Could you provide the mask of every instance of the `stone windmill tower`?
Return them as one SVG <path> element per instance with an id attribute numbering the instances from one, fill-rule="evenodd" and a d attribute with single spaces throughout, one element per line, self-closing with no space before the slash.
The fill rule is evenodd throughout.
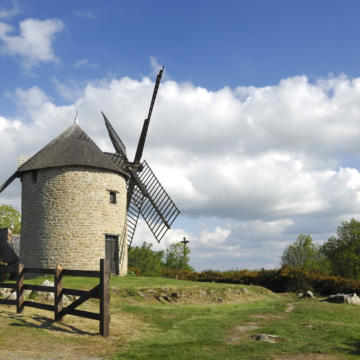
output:
<path id="1" fill-rule="evenodd" d="M 157 78 L 148 116 L 145 120 L 134 161 L 130 162 L 127 157 L 125 147 L 108 120 L 103 117 L 116 153 L 104 153 L 77 124 L 73 125 L 37 153 L 22 164 L 17 170 L 0 188 L 0 194 L 15 178 L 20 177 L 22 184 L 22 221 L 20 247 L 20 260 L 26 267 L 47 268 L 57 265 L 71 269 L 98 270 L 100 257 L 110 259 L 112 273 L 123 275 L 127 270 L 127 245 L 131 245 L 139 216 L 142 215 L 156 239 L 160 241 L 180 212 L 165 191 L 146 162 L 140 163 L 152 111 L 161 77 L 162 69 Z"/>
<path id="2" fill-rule="evenodd" d="M 121 248 L 126 230 L 126 181 L 128 176 L 125 170 L 111 159 L 111 154 L 103 153 L 78 125 L 74 124 L 18 168 L 15 174 L 2 186 L 1 191 L 16 177 L 20 177 L 22 184 L 22 222 L 20 248 L 20 259 L 28 267 L 39 267 L 48 268 L 58 264 L 66 268 L 84 269 L 93 270 L 98 269 L 99 259 L 105 257 L 104 239 L 118 238 Z M 119 251 L 122 255 L 120 273 L 126 272 L 126 251 Z"/>

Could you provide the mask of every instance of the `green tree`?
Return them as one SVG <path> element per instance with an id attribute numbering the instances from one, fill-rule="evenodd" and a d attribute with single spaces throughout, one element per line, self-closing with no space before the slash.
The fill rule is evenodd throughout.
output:
<path id="1" fill-rule="evenodd" d="M 156 251 L 152 250 L 152 244 L 144 242 L 141 247 L 133 247 L 129 249 L 128 259 L 128 263 L 129 267 L 133 267 L 139 269 L 141 272 L 141 274 L 151 276 L 160 275 L 162 269 L 164 265 L 162 260 L 164 256 L 164 251 Z"/>
<path id="2" fill-rule="evenodd" d="M 16 234 L 20 234 L 21 224 L 21 217 L 20 212 L 10 205 L 3 204 L 1 205 L 0 206 L 0 228 L 9 228 L 13 231 L 12 232 Z"/>
<path id="3" fill-rule="evenodd" d="M 169 269 L 177 269 L 193 271 L 193 268 L 189 264 L 189 259 L 190 261 L 189 255 L 191 251 L 189 247 L 185 244 L 179 242 L 170 245 L 166 250 L 165 259 L 165 267 Z"/>
<path id="4" fill-rule="evenodd" d="M 328 273 L 328 266 L 325 260 L 320 252 L 318 247 L 314 244 L 311 235 L 299 234 L 297 240 L 293 244 L 288 246 L 285 250 L 281 258 L 283 266 L 286 265 L 291 267 L 295 269 L 303 269 L 316 271 L 322 273 Z"/>
<path id="5" fill-rule="evenodd" d="M 320 250 L 330 264 L 331 274 L 359 280 L 360 278 L 360 222 L 352 218 L 350 221 L 341 222 L 341 226 L 338 226 L 336 236 L 332 236 L 321 246 Z"/>

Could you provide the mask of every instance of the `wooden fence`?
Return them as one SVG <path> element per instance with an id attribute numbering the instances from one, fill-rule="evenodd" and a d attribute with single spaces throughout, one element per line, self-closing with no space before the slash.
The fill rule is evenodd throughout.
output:
<path id="1" fill-rule="evenodd" d="M 26 268 L 21 262 L 15 266 L 7 267 L 1 267 L 0 272 L 16 274 L 16 283 L 0 282 L 0 288 L 8 288 L 16 290 L 16 300 L 0 299 L 0 304 L 16 305 L 17 313 L 22 313 L 25 306 L 27 306 L 54 312 L 54 321 L 61 321 L 65 315 L 72 315 L 100 321 L 99 322 L 99 334 L 105 337 L 109 337 L 109 325 L 110 321 L 109 308 L 109 287 L 110 267 L 109 260 L 100 259 L 100 271 L 76 270 L 63 269 L 58 265 L 56 269 Z M 63 276 L 96 277 L 100 279 L 100 283 L 92 289 L 87 291 L 83 290 L 63 288 Z M 48 286 L 24 284 L 24 273 L 54 275 L 54 286 Z M 28 300 L 24 300 L 24 290 L 30 290 L 54 293 L 54 305 L 46 304 Z M 95 298 L 100 299 L 100 306 L 99 313 L 92 312 L 76 309 L 90 298 Z M 63 305 L 63 295 L 69 295 L 79 297 L 69 305 L 65 307 Z"/>

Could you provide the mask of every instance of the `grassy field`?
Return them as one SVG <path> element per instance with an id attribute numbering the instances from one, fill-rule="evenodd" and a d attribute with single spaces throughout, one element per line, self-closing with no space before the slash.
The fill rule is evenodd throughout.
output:
<path id="1" fill-rule="evenodd" d="M 111 321 L 110 338 L 106 339 L 98 336 L 98 322 L 66 315 L 62 323 L 53 322 L 51 313 L 26 307 L 23 315 L 17 315 L 14 307 L 0 305 L 0 359 L 134 359 L 138 360 L 159 359 L 180 360 L 197 359 L 201 360 L 220 359 L 279 359 L 357 359 L 360 354 L 360 307 L 352 305 L 342 305 L 322 303 L 315 299 L 298 300 L 293 294 L 275 294 L 263 288 L 252 286 L 209 283 L 197 283 L 159 278 L 113 277 L 110 282 L 111 290 Z M 96 279 L 78 278 L 65 278 L 63 286 L 86 289 L 96 284 Z M 264 333 L 277 336 L 273 343 L 253 340 L 252 335 Z M 94 300 L 84 305 L 83 309 L 97 311 L 98 303 Z M 45 278 L 38 278 L 30 283 L 41 283 Z"/>

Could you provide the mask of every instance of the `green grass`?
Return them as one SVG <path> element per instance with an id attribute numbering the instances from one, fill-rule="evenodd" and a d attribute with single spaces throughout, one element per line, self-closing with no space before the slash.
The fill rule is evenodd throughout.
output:
<path id="1" fill-rule="evenodd" d="M 157 278 L 135 277 L 112 277 L 110 283 L 111 289 L 111 336 L 107 340 L 95 335 L 98 323 L 90 321 L 79 323 L 78 318 L 66 317 L 61 329 L 56 328 L 57 322 L 48 327 L 33 325 L 37 317 L 25 308 L 25 316 L 17 317 L 14 308 L 0 306 L 0 356 L 2 349 L 16 347 L 16 336 L 20 340 L 24 337 L 28 343 L 38 344 L 38 349 L 60 343 L 65 352 L 71 353 L 74 359 L 83 357 L 91 351 L 92 356 L 104 356 L 111 359 L 148 360 L 186 360 L 191 359 L 202 360 L 219 359 L 223 360 L 248 359 L 276 359 L 285 355 L 290 359 L 292 355 L 327 354 L 339 359 L 357 359 L 360 354 L 360 307 L 352 305 L 341 305 L 324 303 L 309 299 L 298 300 L 294 294 L 279 295 L 262 288 L 254 286 L 203 283 Z M 176 291 L 187 295 L 187 300 L 174 303 L 159 302 L 154 299 L 144 298 L 139 295 L 150 289 L 160 294 L 163 291 Z M 65 277 L 64 282 L 66 287 L 85 289 L 97 285 L 98 279 Z M 251 339 L 251 334 L 266 333 L 280 336 L 279 342 L 274 343 L 259 342 Z M 249 322 L 258 324 L 258 329 L 242 333 L 235 328 Z M 239 288 L 246 288 L 250 293 L 232 299 L 227 297 L 227 289 L 231 289 L 233 295 Z M 213 295 L 213 300 L 205 302 L 196 295 L 201 291 Z M 45 278 L 27 279 L 28 283 L 40 284 Z M 290 302 L 295 306 L 291 312 L 284 312 Z M 95 300 L 88 305 L 93 311 L 98 306 Z M 225 302 L 220 303 L 216 301 L 218 296 L 224 296 Z M 41 312 L 42 316 L 52 317 L 50 313 Z M 78 330 L 82 330 L 86 334 L 80 334 Z"/>

